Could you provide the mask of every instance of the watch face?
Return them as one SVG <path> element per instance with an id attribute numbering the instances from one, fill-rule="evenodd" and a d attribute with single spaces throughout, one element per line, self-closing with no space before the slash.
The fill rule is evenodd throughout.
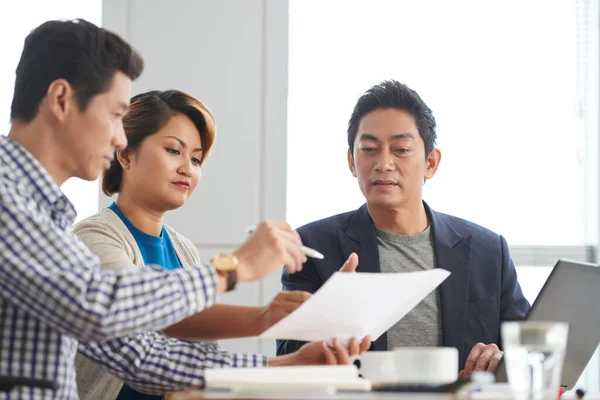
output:
<path id="1" fill-rule="evenodd" d="M 212 263 L 217 271 L 231 271 L 237 269 L 238 261 L 235 256 L 229 255 L 219 254 L 212 259 Z"/>

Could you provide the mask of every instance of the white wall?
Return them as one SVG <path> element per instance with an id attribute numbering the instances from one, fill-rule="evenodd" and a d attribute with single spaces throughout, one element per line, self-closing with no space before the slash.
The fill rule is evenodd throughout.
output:
<path id="1" fill-rule="evenodd" d="M 276 0 L 103 0 L 103 26 L 116 32 L 135 46 L 145 59 L 145 71 L 133 86 L 133 94 L 155 89 L 179 89 L 189 92 L 204 101 L 214 113 L 217 121 L 217 138 L 214 150 L 204 166 L 202 179 L 191 201 L 184 207 L 167 215 L 166 222 L 197 244 L 201 257 L 208 258 L 218 252 L 230 252 L 244 240 L 246 227 L 264 219 L 285 220 L 286 147 L 288 16 L 288 1 Z M 262 282 L 241 286 L 236 292 L 222 296 L 222 302 L 250 305 L 265 305 L 280 288 L 279 274 L 274 274 Z M 230 350 L 274 354 L 275 342 L 253 339 L 222 341 L 223 346 Z M 111 200 L 101 195 L 100 206 L 106 206 Z"/>

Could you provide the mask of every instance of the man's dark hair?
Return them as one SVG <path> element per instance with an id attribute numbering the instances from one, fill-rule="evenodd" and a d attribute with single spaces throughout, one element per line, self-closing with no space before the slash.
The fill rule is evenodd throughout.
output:
<path id="1" fill-rule="evenodd" d="M 46 95 L 49 85 L 56 79 L 65 79 L 74 88 L 81 111 L 85 110 L 92 97 L 106 92 L 110 89 L 115 73 L 120 70 L 134 80 L 140 75 L 143 69 L 143 59 L 131 46 L 117 35 L 82 19 L 63 21 L 48 21 L 36 28 L 26 37 L 22 54 L 16 70 L 15 90 L 11 108 L 11 121 L 19 120 L 30 123 L 36 115 L 41 101 Z"/>
<path id="2" fill-rule="evenodd" d="M 415 118 L 417 127 L 425 145 L 425 155 L 428 156 L 430 152 L 434 149 L 437 136 L 436 131 L 436 122 L 431 110 L 420 97 L 417 92 L 411 89 L 404 84 L 394 80 L 386 80 L 372 87 L 363 94 L 358 100 L 348 123 L 348 129 L 347 133 L 349 150 L 353 153 L 355 140 L 360 122 L 363 117 L 370 112 L 379 109 L 393 108 L 403 110 L 412 114 Z"/>

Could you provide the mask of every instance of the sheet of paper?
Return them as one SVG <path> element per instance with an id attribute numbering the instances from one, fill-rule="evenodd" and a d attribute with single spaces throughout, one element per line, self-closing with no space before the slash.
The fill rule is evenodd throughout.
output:
<path id="1" fill-rule="evenodd" d="M 262 338 L 314 341 L 329 340 L 336 337 L 345 342 L 352 337 L 362 338 L 367 335 L 374 341 L 418 304 L 450 275 L 449 271 L 436 268 L 432 270 L 406 273 L 336 273 L 308 300 L 292 313 L 264 332 Z"/>

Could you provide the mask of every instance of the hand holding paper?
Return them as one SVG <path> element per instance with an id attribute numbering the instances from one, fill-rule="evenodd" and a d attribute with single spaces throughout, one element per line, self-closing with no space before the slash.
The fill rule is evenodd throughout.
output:
<path id="1" fill-rule="evenodd" d="M 374 341 L 411 310 L 450 275 L 448 271 L 436 268 L 428 271 L 405 273 L 336 273 L 308 300 L 295 311 L 263 333 L 261 338 L 284 339 L 307 341 L 316 341 L 329 340 L 336 337 L 344 342 L 353 337 L 361 338 L 368 335 Z M 345 265 L 353 262 L 350 258 Z"/>
<path id="2" fill-rule="evenodd" d="M 351 273 L 356 272 L 356 268 L 358 267 L 358 257 L 355 252 L 351 253 L 349 257 L 341 268 L 339 272 L 349 272 Z"/>

